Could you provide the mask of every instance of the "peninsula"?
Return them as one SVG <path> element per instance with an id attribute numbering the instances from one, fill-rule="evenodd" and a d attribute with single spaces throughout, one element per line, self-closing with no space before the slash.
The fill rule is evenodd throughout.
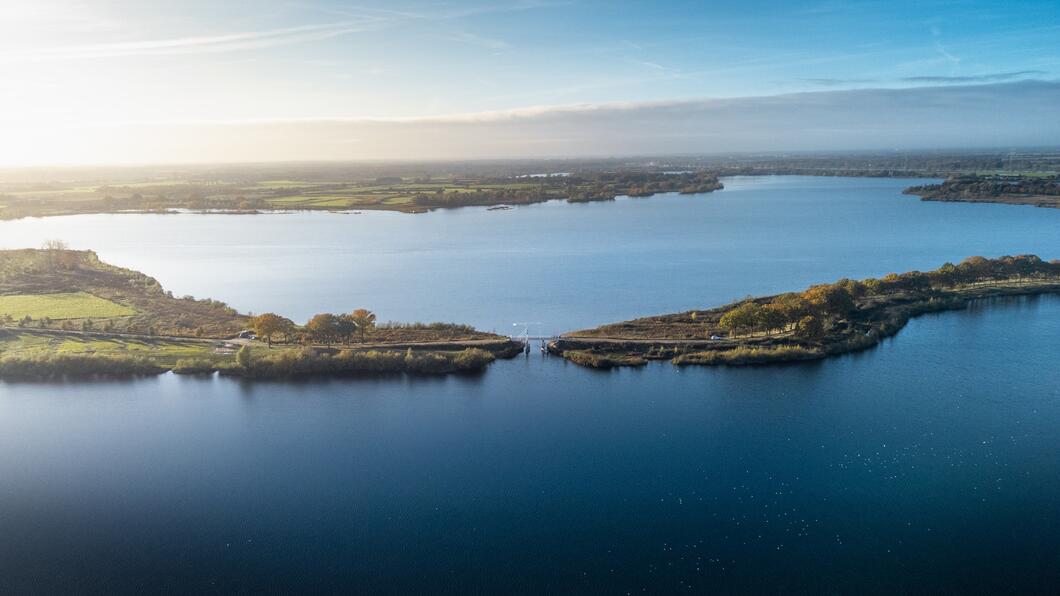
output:
<path id="1" fill-rule="evenodd" d="M 329 375 L 434 374 L 481 371 L 498 357 L 510 357 L 523 351 L 521 343 L 463 325 L 441 323 L 423 324 L 377 323 L 375 314 L 365 309 L 340 314 L 320 313 L 302 326 L 271 312 L 251 318 L 216 300 L 175 297 L 152 278 L 141 273 L 105 264 L 93 252 L 68 250 L 59 243 L 50 243 L 45 249 L 0 251 L 0 378 L 43 378 L 150 375 L 170 371 L 181 373 L 219 373 L 250 378 L 276 378 Z"/>
<path id="2" fill-rule="evenodd" d="M 950 178 L 939 184 L 920 185 L 907 188 L 903 193 L 921 196 L 921 200 L 930 201 L 988 203 L 996 203 L 1054 208 L 1060 208 L 1060 177 L 1055 176 L 995 175 L 982 176 L 973 175 Z"/>
<path id="3" fill-rule="evenodd" d="M 956 265 L 948 263 L 934 271 L 891 274 L 881 279 L 843 280 L 793 293 L 750 299 L 718 308 L 650 317 L 569 333 L 550 343 L 548 350 L 578 364 L 595 368 L 642 365 L 648 360 L 668 360 L 678 365 L 745 365 L 812 360 L 869 348 L 899 331 L 913 317 L 924 313 L 963 308 L 971 301 L 985 298 L 1060 292 L 1060 260 L 1046 262 L 1033 255 L 995 258 L 971 257 Z"/>

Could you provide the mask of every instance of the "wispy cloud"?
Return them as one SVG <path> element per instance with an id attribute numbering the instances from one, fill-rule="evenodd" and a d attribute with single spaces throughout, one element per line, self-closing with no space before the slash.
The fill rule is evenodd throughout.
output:
<path id="1" fill-rule="evenodd" d="M 901 78 L 901 82 L 933 84 L 981 83 L 1009 81 L 1016 79 L 1043 76 L 1047 75 L 1047 72 L 1040 70 L 1023 70 L 1019 71 L 994 73 L 977 75 L 957 76 L 914 76 Z"/>
<path id="2" fill-rule="evenodd" d="M 854 78 L 804 78 L 799 80 L 803 82 L 815 85 L 830 87 L 834 87 L 852 84 L 861 84 L 877 82 L 875 79 L 870 79 L 866 78 L 862 79 Z"/>
<path id="3" fill-rule="evenodd" d="M 934 46 L 936 53 L 940 56 L 951 66 L 951 70 L 955 71 L 960 65 L 961 59 L 949 51 L 947 49 L 942 43 L 941 38 L 941 31 L 939 27 L 933 25 L 930 29 L 933 39 Z"/>
<path id="4" fill-rule="evenodd" d="M 349 18 L 357 18 L 365 16 L 377 16 L 400 20 L 449 21 L 490 14 L 522 12 L 532 10 L 566 6 L 570 2 L 545 0 L 524 0 L 507 4 L 491 3 L 465 7 L 451 7 L 441 3 L 433 7 L 414 10 L 404 10 L 359 6 L 336 8 L 328 6 L 319 6 L 312 3 L 296 3 L 295 5 L 303 9 L 310 8 L 324 14 Z"/>
<path id="5" fill-rule="evenodd" d="M 371 29 L 382 25 L 382 19 L 367 18 L 363 19 L 259 31 L 243 32 L 210 36 L 200 36 L 41 48 L 0 52 L 0 61 L 52 61 L 126 57 L 133 56 L 150 56 L 229 52 L 251 50 L 316 41 Z"/>
<path id="6" fill-rule="evenodd" d="M 626 61 L 631 64 L 645 68 L 661 75 L 672 76 L 680 76 L 682 73 L 681 69 L 671 67 L 655 62 L 647 60 L 631 59 L 627 59 Z"/>

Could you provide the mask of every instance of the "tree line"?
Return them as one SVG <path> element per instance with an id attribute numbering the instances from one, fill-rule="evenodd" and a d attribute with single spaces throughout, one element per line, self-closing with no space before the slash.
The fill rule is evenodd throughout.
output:
<path id="1" fill-rule="evenodd" d="M 250 324 L 258 337 L 265 340 L 270 348 L 276 336 L 282 336 L 284 343 L 290 343 L 291 339 L 296 337 L 303 343 L 309 342 L 327 345 L 338 344 L 348 345 L 357 340 L 364 342 L 376 325 L 376 315 L 367 309 L 358 309 L 348 313 L 341 314 L 321 313 L 313 316 L 304 327 L 299 327 L 290 319 L 274 313 L 264 313 L 253 318 Z"/>
<path id="2" fill-rule="evenodd" d="M 925 198 L 948 198 L 953 197 L 976 198 L 997 197 L 1008 195 L 1060 196 L 1060 178 L 1053 176 L 1023 176 L 1019 177 L 1005 176 L 961 176 L 948 179 L 942 183 L 916 186 L 906 189 L 904 193 L 919 195 Z"/>
<path id="3" fill-rule="evenodd" d="M 1060 278 L 1060 260 L 1045 261 L 1034 255 L 1020 255 L 989 259 L 979 256 L 970 257 L 957 264 L 947 263 L 933 271 L 925 272 L 915 271 L 862 280 L 843 279 L 831 284 L 816 285 L 802 292 L 782 294 L 768 301 L 748 300 L 725 312 L 718 321 L 718 326 L 733 335 L 793 331 L 805 340 L 818 341 L 827 330 L 829 321 L 849 318 L 857 309 L 858 301 L 875 296 L 885 296 L 905 293 L 914 296 L 923 296 L 943 290 L 1003 282 L 1015 283 L 1021 285 L 1031 280 L 1052 279 Z"/>

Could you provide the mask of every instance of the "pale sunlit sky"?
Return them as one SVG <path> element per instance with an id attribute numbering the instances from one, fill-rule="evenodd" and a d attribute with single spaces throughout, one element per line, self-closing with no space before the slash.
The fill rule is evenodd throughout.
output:
<path id="1" fill-rule="evenodd" d="M 326 159 L 417 159 L 687 153 L 763 150 L 1045 145 L 1060 139 L 1060 3 L 1053 1 L 797 2 L 629 2 L 527 0 L 510 2 L 344 2 L 333 0 L 182 1 L 154 0 L 0 0 L 0 165 Z"/>

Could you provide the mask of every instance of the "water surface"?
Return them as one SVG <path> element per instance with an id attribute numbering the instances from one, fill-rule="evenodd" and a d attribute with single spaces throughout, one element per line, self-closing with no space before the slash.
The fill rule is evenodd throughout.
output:
<path id="1" fill-rule="evenodd" d="M 75 247 L 96 249 L 105 260 L 153 275 L 176 294 L 221 299 L 246 312 L 278 311 L 301 322 L 321 311 L 347 312 L 360 307 L 371 308 L 384 320 L 468 322 L 486 330 L 510 331 L 514 322 L 542 322 L 536 332 L 551 334 L 646 315 L 719 305 L 744 296 L 793 290 L 842 277 L 858 278 L 914 269 L 928 269 L 975 254 L 987 256 L 1033 252 L 1045 258 L 1060 258 L 1060 211 L 1028 207 L 923 202 L 900 191 L 921 180 L 803 177 L 725 178 L 726 190 L 703 195 L 668 195 L 590 204 L 545 203 L 503 211 L 469 208 L 412 215 L 389 212 L 364 212 L 360 214 L 290 213 L 263 215 L 95 215 L 0 222 L 0 247 L 37 247 L 48 238 L 61 238 Z"/>
<path id="2" fill-rule="evenodd" d="M 921 318 L 874 350 L 813 364 L 758 368 L 677 368 L 665 363 L 601 374 L 539 355 L 496 363 L 482 376 L 241 384 L 233 379 L 162 377 L 130 382 L 56 384 L 0 383 L 0 593 L 231 592 L 548 593 L 734 592 L 831 593 L 1055 593 L 1060 583 L 1060 372 L 1060 297 L 1006 300 Z M 580 205 L 551 203 L 504 211 L 465 209 L 420 215 L 308 213 L 252 216 L 83 216 L 0 223 L 0 246 L 30 247 L 54 237 L 157 277 L 176 293 L 221 298 L 244 310 L 275 310 L 303 319 L 317 311 L 372 307 L 385 319 L 465 321 L 506 332 L 514 321 L 541 321 L 545 332 L 724 302 L 739 296 L 800 288 L 819 281 L 931 267 L 972 254 L 1060 256 L 1060 211 L 1007 206 L 927 203 L 898 194 L 910 180 L 783 178 L 727 179 L 725 192 Z"/>
<path id="3" fill-rule="evenodd" d="M 679 369 L 659 362 L 643 369 L 596 373 L 538 355 L 499 363 L 481 377 L 244 384 L 231 380 L 164 377 L 128 383 L 0 385 L 0 593 L 171 591 L 181 592 L 598 593 L 678 592 L 863 593 L 1048 593 L 1060 584 L 1060 460 L 1056 459 L 1060 411 L 1060 370 L 1056 365 L 1060 298 L 1043 297 L 921 318 L 876 350 L 809 365 L 757 368 Z"/>

